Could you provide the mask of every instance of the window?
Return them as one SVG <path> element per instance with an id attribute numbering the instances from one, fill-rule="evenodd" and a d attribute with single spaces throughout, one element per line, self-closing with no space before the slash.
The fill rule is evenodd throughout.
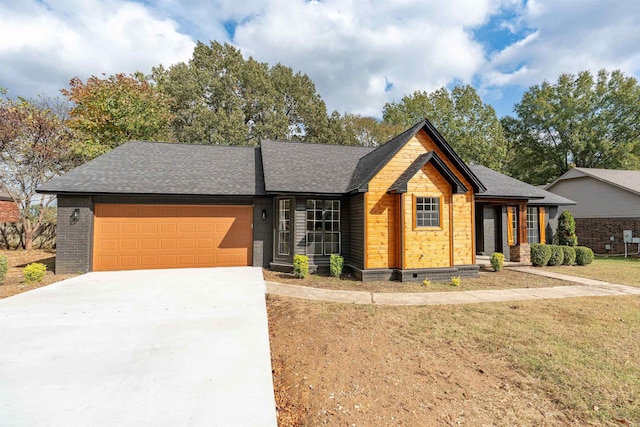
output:
<path id="1" fill-rule="evenodd" d="M 278 201 L 278 255 L 290 255 L 290 231 L 291 209 L 291 201 L 288 199 L 282 199 Z"/>
<path id="2" fill-rule="evenodd" d="M 340 201 L 336 200 L 307 200 L 307 254 L 314 255 L 327 255 L 340 253 L 341 234 L 340 233 Z"/>
<path id="3" fill-rule="evenodd" d="M 416 227 L 440 227 L 440 197 L 416 197 L 415 201 L 416 207 L 415 211 L 416 213 Z"/>
<path id="4" fill-rule="evenodd" d="M 538 209 L 535 207 L 527 207 L 527 240 L 529 244 L 540 243 L 539 227 L 538 218 Z"/>

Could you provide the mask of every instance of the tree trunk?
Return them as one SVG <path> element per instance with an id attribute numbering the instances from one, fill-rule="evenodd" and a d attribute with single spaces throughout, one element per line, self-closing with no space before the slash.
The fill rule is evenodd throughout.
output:
<path id="1" fill-rule="evenodd" d="M 23 221 L 24 249 L 28 251 L 33 250 L 33 244 L 34 230 L 32 225 L 30 219 L 24 217 Z"/>

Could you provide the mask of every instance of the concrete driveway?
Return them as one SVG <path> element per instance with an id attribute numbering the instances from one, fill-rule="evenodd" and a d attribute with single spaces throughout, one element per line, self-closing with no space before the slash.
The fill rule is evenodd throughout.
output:
<path id="1" fill-rule="evenodd" d="M 264 282 L 260 268 L 192 269 L 90 273 L 0 301 L 0 419 L 4 426 L 276 426 L 276 418 L 272 383 Z"/>

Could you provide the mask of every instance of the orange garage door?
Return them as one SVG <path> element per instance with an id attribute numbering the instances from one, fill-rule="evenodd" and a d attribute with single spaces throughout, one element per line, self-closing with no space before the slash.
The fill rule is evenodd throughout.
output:
<path id="1" fill-rule="evenodd" d="M 94 224 L 93 271 L 224 266 L 244 266 L 251 265 L 252 228 L 252 206 L 152 205 L 113 204 L 95 204 Z"/>

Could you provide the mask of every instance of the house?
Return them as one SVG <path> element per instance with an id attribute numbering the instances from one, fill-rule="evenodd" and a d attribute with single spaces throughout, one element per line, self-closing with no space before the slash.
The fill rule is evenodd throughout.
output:
<path id="1" fill-rule="evenodd" d="M 15 222 L 19 222 L 20 215 L 18 207 L 11 196 L 4 190 L 0 187 L 0 223 Z"/>
<path id="2" fill-rule="evenodd" d="M 331 254 L 342 254 L 347 268 L 359 279 L 446 280 L 453 276 L 477 275 L 475 233 L 476 198 L 488 190 L 470 167 L 463 162 L 427 119 L 423 120 L 378 148 L 358 147 L 274 141 L 263 141 L 259 147 L 239 147 L 173 144 L 132 141 L 42 186 L 38 191 L 58 195 L 58 228 L 56 270 L 60 272 L 161 268 L 254 265 L 290 272 L 295 254 L 309 255 L 311 270 L 327 268 Z M 517 202 L 525 206 L 529 198 L 544 194 L 527 194 Z M 518 248 L 523 239 L 514 239 L 511 246 Z"/>
<path id="3" fill-rule="evenodd" d="M 576 219 L 576 232 L 579 244 L 589 247 L 596 253 L 624 253 L 623 230 L 632 230 L 633 237 L 640 237 L 640 171 L 585 168 L 572 168 L 545 188 L 549 191 L 562 196 L 569 197 L 578 203 L 568 209 Z"/>
<path id="4" fill-rule="evenodd" d="M 490 255 L 494 252 L 504 253 L 506 261 L 530 262 L 530 244 L 541 243 L 552 244 L 557 229 L 561 206 L 576 205 L 574 201 L 528 184 L 480 165 L 469 165 L 472 171 L 486 187 L 486 191 L 476 195 L 476 244 L 477 254 Z"/>

